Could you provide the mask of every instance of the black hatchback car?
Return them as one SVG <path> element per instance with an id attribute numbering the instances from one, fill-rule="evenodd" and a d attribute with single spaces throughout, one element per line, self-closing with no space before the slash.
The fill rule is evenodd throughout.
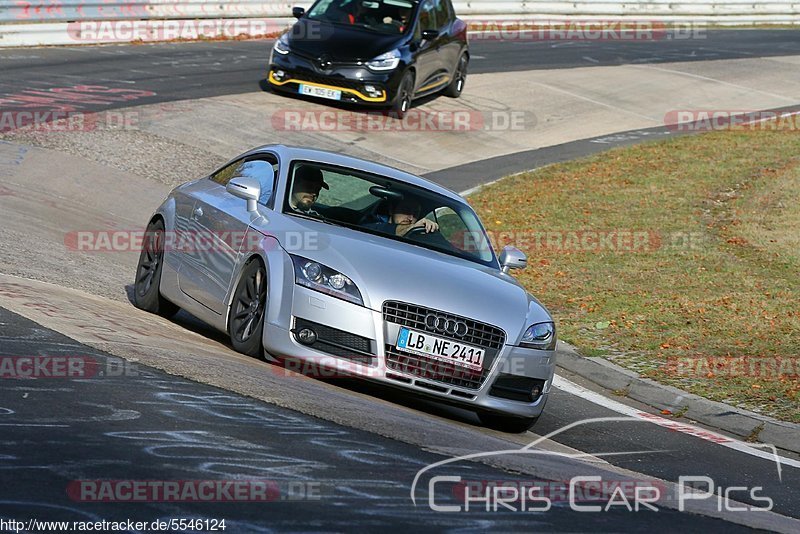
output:
<path id="1" fill-rule="evenodd" d="M 466 81 L 469 58 L 466 23 L 456 17 L 451 0 L 317 0 L 307 12 L 296 6 L 292 12 L 298 20 L 291 29 L 276 41 L 271 54 L 268 78 L 269 85 L 277 90 L 326 99 L 389 108 L 401 118 L 408 110 L 414 99 L 441 91 L 448 96 L 459 97 Z"/>

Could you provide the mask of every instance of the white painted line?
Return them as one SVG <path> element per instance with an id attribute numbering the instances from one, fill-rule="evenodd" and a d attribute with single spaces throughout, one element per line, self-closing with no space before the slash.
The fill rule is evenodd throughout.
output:
<path id="1" fill-rule="evenodd" d="M 552 384 L 560 390 L 574 395 L 621 414 L 629 416 L 689 435 L 756 457 L 776 462 L 780 477 L 780 468 L 781 464 L 800 469 L 800 461 L 779 456 L 776 450 L 772 452 L 756 449 L 753 445 L 692 425 L 672 420 L 645 412 L 619 402 L 587 389 L 560 376 L 556 375 Z"/>
<path id="2" fill-rule="evenodd" d="M 743 89 L 749 92 L 759 93 L 789 102 L 796 103 L 795 99 L 782 95 L 762 90 L 709 77 L 682 71 L 660 67 L 656 67 L 652 65 L 644 65 L 641 64 L 637 65 L 629 65 L 634 68 L 656 70 L 658 71 L 672 73 L 693 78 L 707 81 L 740 89 Z"/>
<path id="3" fill-rule="evenodd" d="M 529 82 L 530 85 L 537 85 L 554 92 L 565 94 L 574 98 L 586 101 L 596 105 L 636 117 L 645 119 L 653 122 L 658 123 L 658 119 L 632 111 L 604 102 L 599 101 L 573 92 L 569 91 L 547 84 L 539 82 Z"/>

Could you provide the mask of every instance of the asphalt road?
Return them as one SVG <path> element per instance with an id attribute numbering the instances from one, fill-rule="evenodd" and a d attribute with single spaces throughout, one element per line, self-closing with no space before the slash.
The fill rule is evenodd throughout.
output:
<path id="1" fill-rule="evenodd" d="M 0 422 L 2 426 L 0 517 L 157 519 L 199 514 L 206 518 L 230 517 L 237 531 L 345 529 L 355 524 L 374 530 L 395 526 L 424 524 L 435 529 L 586 530 L 586 517 L 569 511 L 562 503 L 546 514 L 519 516 L 491 513 L 458 517 L 409 506 L 408 487 L 417 469 L 441 458 L 414 447 L 148 369 L 140 366 L 136 375 L 87 379 L 4 381 L 0 394 Z M 82 111 L 256 91 L 270 42 L 242 42 L 29 49 L 0 52 L 0 106 L 5 111 L 79 104 Z M 576 428 L 558 436 L 559 443 L 606 459 L 610 464 L 671 482 L 682 476 L 710 476 L 720 488 L 760 486 L 778 513 L 799 518 L 800 480 L 797 469 L 784 467 L 780 475 L 775 462 L 737 452 L 693 436 L 642 423 L 618 422 Z M 709 31 L 705 39 L 671 40 L 649 43 L 593 42 L 473 42 L 473 73 L 673 61 L 690 61 L 799 54 L 800 45 L 797 31 Z M 65 489 L 75 480 L 157 480 L 236 479 L 253 476 L 275 482 L 281 491 L 280 503 L 228 503 L 195 505 L 184 503 L 103 503 L 72 500 Z M 105 355 L 1 309 L 0 356 L 80 354 L 105 362 Z M 482 164 L 503 174 L 523 164 L 544 164 L 658 136 L 658 129 L 578 142 Z M 652 514 L 613 513 L 592 518 L 592 530 L 732 529 L 713 520 L 667 511 Z M 586 418 L 618 416 L 617 412 L 566 392 L 556 391 L 535 430 L 540 436 Z M 365 393 L 480 429 L 472 413 L 405 398 L 397 394 L 357 382 L 336 384 L 343 392 Z M 490 175 L 480 170 L 468 181 L 462 169 L 447 169 L 431 177 L 459 191 Z M 291 502 L 289 487 L 291 481 L 318 483 L 324 490 L 319 500 Z M 91 93 L 97 98 L 55 97 L 48 89 L 95 85 L 116 89 L 116 93 Z M 512 477 L 507 473 L 472 464 L 458 467 L 479 480 Z M 760 502 L 739 492 L 735 498 L 758 507 Z M 154 97 L 132 91 L 153 91 Z"/>
<path id="2" fill-rule="evenodd" d="M 212 42 L 68 47 L 0 50 L 0 107 L 10 110 L 20 109 L 14 95 L 43 96 L 29 92 L 85 85 L 95 85 L 151 91 L 157 95 L 136 100 L 136 104 L 142 104 L 234 94 L 259 90 L 259 80 L 263 79 L 272 41 Z M 695 35 L 685 35 L 681 38 L 646 41 L 549 41 L 527 40 L 513 41 L 471 40 L 472 73 L 505 72 L 610 65 L 700 61 L 800 54 L 800 32 L 785 30 L 708 30 Z M 121 108 L 132 104 L 129 100 L 94 106 L 89 101 L 83 111 Z M 42 110 L 53 106 L 44 101 L 40 101 Z M 36 104 L 36 100 L 28 100 L 27 105 Z"/>
<path id="3" fill-rule="evenodd" d="M 427 531 L 573 531 L 587 517 L 554 498 L 551 510 L 535 513 L 477 507 L 466 513 L 439 513 L 429 509 L 427 485 L 417 494 L 419 506 L 413 505 L 408 492 L 417 471 L 445 458 L 399 442 L 304 415 L 138 365 L 120 365 L 120 359 L 99 352 L 0 308 L 0 361 L 7 362 L 18 356 L 78 357 L 96 364 L 96 374 L 80 378 L 57 377 L 6 379 L 0 394 L 0 519 L 66 521 L 169 522 L 173 519 L 225 520 L 226 532 L 311 531 L 379 531 L 425 527 Z M 594 517 L 592 531 L 665 532 L 672 529 L 746 531 L 741 527 L 718 520 L 667 509 L 637 514 L 633 525 L 628 510 L 620 506 Z M 446 474 L 472 481 L 531 481 L 527 478 L 472 463 L 449 464 Z M 124 483 L 147 483 L 154 489 L 164 483 L 182 482 L 177 499 L 159 502 L 160 489 L 134 496 Z M 449 484 L 436 484 L 433 494 L 437 505 L 462 506 Z M 606 505 L 608 497 L 579 503 Z M 213 495 L 200 481 L 215 481 Z M 197 501 L 188 489 L 197 484 Z M 198 500 L 212 494 L 218 502 Z"/>

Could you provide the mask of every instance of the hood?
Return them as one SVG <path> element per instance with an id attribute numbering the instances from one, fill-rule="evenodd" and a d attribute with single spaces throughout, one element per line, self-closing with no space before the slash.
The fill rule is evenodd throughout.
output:
<path id="1" fill-rule="evenodd" d="M 304 19 L 298 21 L 288 34 L 289 46 L 293 51 L 305 56 L 316 58 L 326 55 L 334 62 L 348 62 L 360 60 L 370 60 L 382 54 L 397 48 L 404 39 L 405 35 L 385 35 L 355 26 L 351 27 L 346 25 Z"/>
<path id="2" fill-rule="evenodd" d="M 549 313 L 512 277 L 497 269 L 421 247 L 346 228 L 308 220 L 287 217 L 298 232 L 311 232 L 317 235 L 316 246 L 293 247 L 281 242 L 287 252 L 320 262 L 348 276 L 359 288 L 366 307 L 380 312 L 384 301 L 393 300 L 411 303 L 459 315 L 497 326 L 507 331 L 507 343 L 514 343 L 521 335 L 525 328 L 534 322 L 551 321 Z"/>

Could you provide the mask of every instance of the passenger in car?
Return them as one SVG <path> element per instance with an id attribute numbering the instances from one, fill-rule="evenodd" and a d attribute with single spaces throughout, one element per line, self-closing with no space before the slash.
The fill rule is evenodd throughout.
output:
<path id="1" fill-rule="evenodd" d="M 419 219 L 421 207 L 420 203 L 413 199 L 403 199 L 391 205 L 389 220 L 366 224 L 364 227 L 386 233 L 400 236 L 404 236 L 414 227 L 424 228 L 425 233 L 429 233 L 438 231 L 439 225 L 433 221 L 425 218 Z"/>
<path id="2" fill-rule="evenodd" d="M 379 24 L 379 19 L 376 8 L 379 7 L 379 3 L 360 0 L 356 0 L 353 4 L 354 11 L 348 15 L 348 20 L 350 24 L 361 24 L 369 26 L 373 26 Z"/>

